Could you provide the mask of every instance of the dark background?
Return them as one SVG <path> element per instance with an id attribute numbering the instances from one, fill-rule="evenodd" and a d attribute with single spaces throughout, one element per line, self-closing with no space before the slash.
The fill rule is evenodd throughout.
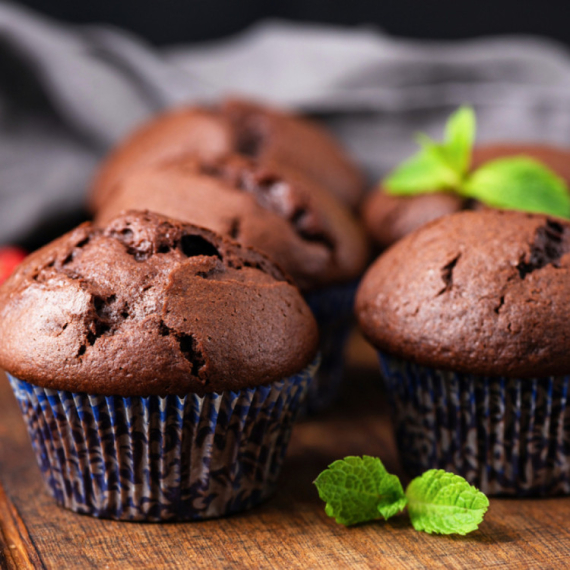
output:
<path id="1" fill-rule="evenodd" d="M 284 18 L 290 20 L 355 25 L 375 25 L 395 35 L 418 38 L 441 39 L 469 38 L 495 34 L 524 33 L 546 35 L 570 45 L 570 2 L 546 0 L 291 0 L 284 2 L 273 2 L 269 0 L 21 0 L 19 4 L 24 4 L 64 21 L 80 23 L 106 22 L 131 30 L 155 44 L 190 42 L 217 38 L 240 31 L 258 20 L 268 17 Z"/>

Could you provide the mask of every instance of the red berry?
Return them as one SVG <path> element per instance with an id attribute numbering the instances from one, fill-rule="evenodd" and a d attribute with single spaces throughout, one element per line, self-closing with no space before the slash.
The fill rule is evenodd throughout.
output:
<path id="1" fill-rule="evenodd" d="M 26 253 L 22 250 L 16 247 L 0 247 L 0 284 L 8 278 L 19 263 L 26 257 Z"/>

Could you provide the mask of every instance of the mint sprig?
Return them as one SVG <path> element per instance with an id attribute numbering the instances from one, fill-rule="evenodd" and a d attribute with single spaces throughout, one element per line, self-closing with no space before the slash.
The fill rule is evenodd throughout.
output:
<path id="1" fill-rule="evenodd" d="M 417 136 L 417 142 L 421 146 L 421 150 L 394 170 L 384 181 L 384 186 L 389 193 L 396 195 L 413 195 L 421 193 L 429 193 L 445 190 L 452 191 L 461 185 L 470 167 L 472 150 L 475 135 L 476 125 L 475 115 L 473 109 L 469 107 L 462 107 L 449 118 L 446 126 L 444 143 L 438 143 L 422 133 Z"/>
<path id="2" fill-rule="evenodd" d="M 418 135 L 417 139 L 421 149 L 417 154 L 406 160 L 382 181 L 386 192 L 393 195 L 409 196 L 443 191 L 457 194 L 463 197 L 475 199 L 491 207 L 541 213 L 570 218 L 570 195 L 566 182 L 543 164 L 529 157 L 521 156 L 497 159 L 484 164 L 471 173 L 472 151 L 475 139 L 476 125 L 475 115 L 471 107 L 462 107 L 447 120 L 443 143 L 438 143 L 425 135 Z"/>
<path id="3" fill-rule="evenodd" d="M 349 456 L 342 460 L 336 461 L 318 476 L 315 482 L 321 499 L 326 502 L 325 512 L 339 523 L 347 526 L 383 517 L 387 519 L 401 511 L 406 506 L 406 500 L 402 486 L 397 476 L 389 474 L 384 467 L 380 459 L 367 456 L 359 457 Z"/>
<path id="4" fill-rule="evenodd" d="M 434 148 L 429 149 L 425 147 L 418 154 L 405 161 L 397 168 L 391 174 L 384 182 L 384 186 L 389 194 L 408 196 L 419 194 L 418 188 L 422 188 L 424 193 L 431 193 L 448 190 L 450 191 L 460 183 L 460 179 L 454 169 L 440 159 L 440 152 Z"/>
<path id="5" fill-rule="evenodd" d="M 454 167 L 456 171 L 462 175 L 467 174 L 471 165 L 472 151 L 476 135 L 476 118 L 474 110 L 468 106 L 463 106 L 451 116 L 447 122 L 445 130 L 445 144 L 447 161 Z"/>
<path id="6" fill-rule="evenodd" d="M 381 518 L 387 519 L 401 511 L 407 506 L 412 524 L 416 530 L 432 533 L 464 535 L 478 528 L 489 505 L 487 497 L 460 476 L 440 470 L 430 470 L 410 483 L 405 493 L 397 476 L 387 472 L 380 459 L 367 456 L 359 457 L 350 456 L 333 463 L 315 479 L 320 498 L 326 503 L 325 512 L 339 523 L 348 526 Z"/>
<path id="7" fill-rule="evenodd" d="M 412 524 L 416 530 L 441 534 L 457 534 L 464 535 L 477 529 L 483 518 L 489 506 L 488 498 L 463 478 L 455 474 L 433 469 L 414 479 L 408 486 L 406 490 L 406 496 L 408 500 L 408 510 Z"/>

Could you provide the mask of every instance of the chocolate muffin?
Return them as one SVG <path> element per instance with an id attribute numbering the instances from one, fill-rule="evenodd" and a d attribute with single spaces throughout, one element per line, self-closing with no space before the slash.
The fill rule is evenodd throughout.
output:
<path id="1" fill-rule="evenodd" d="M 369 341 L 379 350 L 382 367 L 392 402 L 398 443 L 404 466 L 413 474 L 435 467 L 456 471 L 487 493 L 524 495 L 570 493 L 570 419 L 564 400 L 570 380 L 570 321 L 567 314 L 570 303 L 570 222 L 541 215 L 490 210 L 460 212 L 434 221 L 399 241 L 379 258 L 368 271 L 357 294 L 356 310 L 359 323 Z"/>
<path id="2" fill-rule="evenodd" d="M 352 208 L 357 207 L 363 197 L 364 181 L 362 174 L 332 136 L 320 125 L 306 118 L 241 99 L 233 98 L 223 101 L 221 108 L 222 114 L 227 117 L 238 137 L 238 151 L 270 165 L 277 164 L 299 172 L 328 190 L 342 203 Z"/>
<path id="3" fill-rule="evenodd" d="M 389 195 L 381 187 L 369 196 L 362 209 L 362 214 L 368 233 L 381 249 L 388 247 L 409 233 L 440 217 L 469 208 L 477 208 L 478 204 L 464 199 L 454 194 L 441 192 L 408 197 Z M 570 184 L 570 151 L 564 149 L 546 145 L 517 143 L 495 143 L 474 148 L 472 167 L 474 169 L 491 160 L 513 156 L 528 156 L 542 162 Z"/>
<path id="4" fill-rule="evenodd" d="M 308 306 L 283 272 L 261 255 L 202 228 L 149 213 L 132 212 L 117 217 L 101 228 L 86 223 L 28 257 L 0 289 L 0 365 L 6 369 L 26 419 L 41 469 L 58 502 L 80 513 L 126 520 L 160 520 L 204 518 L 226 514 L 254 505 L 272 492 L 296 414 L 315 368 L 313 361 L 318 345 L 317 328 Z"/>
<path id="5" fill-rule="evenodd" d="M 214 109 L 194 107 L 184 107 L 167 111 L 144 124 L 134 132 L 113 150 L 99 168 L 94 179 L 89 200 L 91 210 L 96 213 L 113 194 L 114 188 L 125 176 L 141 167 L 154 164 L 188 154 L 195 154 L 206 159 L 222 156 L 236 145 L 235 135 L 228 121 L 224 120 Z"/>
<path id="6" fill-rule="evenodd" d="M 269 168 L 255 161 L 235 154 L 216 160 L 201 160 L 193 156 L 139 168 L 123 178 L 96 217 L 97 223 L 105 223 L 119 212 L 137 207 L 199 225 L 229 236 L 247 246 L 252 246 L 264 252 L 289 273 L 304 292 L 335 284 L 355 280 L 363 272 L 367 259 L 367 245 L 365 236 L 353 216 L 323 189 L 300 175 L 283 175 L 279 168 Z"/>
<path id="7" fill-rule="evenodd" d="M 229 153 L 238 153 L 258 160 L 269 167 L 277 165 L 282 169 L 300 173 L 313 182 L 327 189 L 342 202 L 353 208 L 357 206 L 363 194 L 364 180 L 359 170 L 347 156 L 333 137 L 321 126 L 305 118 L 240 99 L 228 99 L 219 106 L 211 108 L 187 107 L 172 110 L 160 115 L 138 129 L 112 152 L 98 171 L 91 189 L 90 204 L 92 211 L 97 213 L 112 193 L 117 183 L 126 175 L 142 166 L 151 165 L 164 160 L 194 153 L 203 158 L 219 157 Z"/>
<path id="8" fill-rule="evenodd" d="M 207 161 L 191 157 L 142 167 L 124 177 L 99 213 L 97 223 L 104 223 L 122 210 L 139 207 L 199 225 L 230 236 L 245 245 L 255 247 L 267 254 L 290 274 L 306 296 L 320 325 L 322 362 L 308 399 L 310 409 L 323 408 L 336 394 L 342 371 L 342 354 L 352 315 L 355 283 L 365 268 L 368 255 L 365 234 L 349 211 L 327 192 L 306 178 L 273 168 L 238 155 L 231 155 L 221 159 Z"/>

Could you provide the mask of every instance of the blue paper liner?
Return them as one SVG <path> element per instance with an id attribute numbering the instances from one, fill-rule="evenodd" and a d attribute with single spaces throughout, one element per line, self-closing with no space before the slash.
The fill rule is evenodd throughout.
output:
<path id="1" fill-rule="evenodd" d="M 345 347 L 347 342 L 353 321 L 353 315 L 354 301 L 358 283 L 354 281 L 347 284 L 336 285 L 305 294 L 305 300 L 311 309 L 319 326 L 320 339 L 319 350 L 321 354 L 321 363 L 309 390 L 304 411 L 310 414 L 321 411 L 332 403 L 338 395 L 343 376 Z"/>
<path id="2" fill-rule="evenodd" d="M 97 517 L 134 521 L 196 520 L 228 515 L 254 506 L 272 494 L 288 444 L 292 427 L 317 365 L 316 361 L 297 375 L 264 386 L 219 394 L 157 397 L 106 397 L 41 388 L 9 376 L 11 384 L 25 418 L 41 472 L 51 493 L 59 504 L 76 512 Z"/>
<path id="3" fill-rule="evenodd" d="M 502 377 L 485 377 L 432 369 L 380 353 L 380 361 L 390 400 L 396 439 L 403 466 L 410 475 L 416 476 L 428 469 L 440 468 L 460 474 L 488 495 L 540 496 L 570 493 L 570 412 L 567 405 L 570 376 L 518 379 Z"/>

